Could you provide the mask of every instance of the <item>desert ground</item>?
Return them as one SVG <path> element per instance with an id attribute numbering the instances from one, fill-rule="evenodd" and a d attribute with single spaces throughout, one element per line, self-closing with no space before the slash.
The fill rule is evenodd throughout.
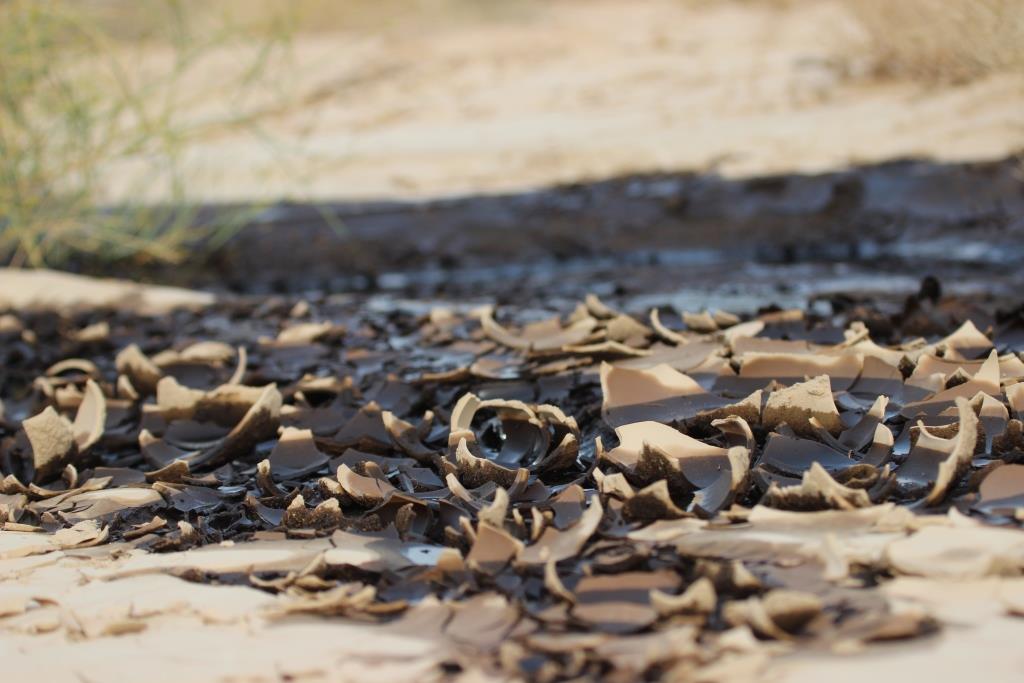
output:
<path id="1" fill-rule="evenodd" d="M 1024 230 L 1024 70 L 1003 66 L 965 75 L 896 69 L 847 2 L 639 0 L 469 2 L 354 3 L 351 11 L 312 13 L 246 98 L 250 126 L 203 125 L 238 103 L 216 93 L 240 66 L 236 47 L 215 51 L 178 94 L 202 132 L 180 148 L 181 173 L 201 221 L 252 202 L 245 226 L 215 247 L 201 241 L 168 261 L 75 254 L 61 269 L 0 267 L 0 657 L 11 680 L 68 681 L 768 681 L 963 680 L 1017 681 L 1024 661 L 1024 315 L 1020 239 Z M 168 201 L 161 186 L 140 183 L 153 157 L 120 157 L 98 169 L 107 200 Z M 149 69 L 173 59 L 156 47 L 131 43 L 116 48 Z"/>

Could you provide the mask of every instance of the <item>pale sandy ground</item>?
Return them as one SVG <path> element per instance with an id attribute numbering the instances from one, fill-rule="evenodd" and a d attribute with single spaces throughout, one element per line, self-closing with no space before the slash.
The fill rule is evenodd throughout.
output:
<path id="1" fill-rule="evenodd" d="M 289 95 L 247 94 L 272 108 L 286 103 L 288 111 L 259 121 L 269 144 L 254 144 L 250 133 L 211 133 L 188 149 L 187 174 L 196 197 L 215 199 L 418 197 L 511 190 L 650 170 L 712 170 L 732 176 L 825 170 L 907 156 L 952 160 L 996 158 L 1024 148 L 1024 78 L 1003 75 L 955 87 L 881 81 L 864 73 L 858 28 L 842 2 L 695 2 L 687 0 L 563 0 L 524 4 L 517 12 L 479 15 L 453 22 L 413 14 L 379 29 L 303 35 L 274 83 Z M 237 104 L 215 89 L 198 98 L 196 116 Z M 122 189 L 138 172 L 121 168 Z M 204 84 L 216 79 L 204 68 Z"/>

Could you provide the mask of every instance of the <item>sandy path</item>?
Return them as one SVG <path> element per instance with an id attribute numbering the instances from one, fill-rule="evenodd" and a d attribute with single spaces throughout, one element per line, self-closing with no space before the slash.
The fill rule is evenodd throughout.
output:
<path id="1" fill-rule="evenodd" d="M 728 175 L 820 170 L 908 156 L 955 160 L 999 157 L 1024 147 L 1024 79 L 1004 76 L 957 87 L 932 88 L 906 83 L 883 83 L 847 74 L 857 29 L 840 2 L 691 3 L 674 0 L 567 0 L 531 6 L 515 16 L 478 17 L 469 22 L 415 24 L 413 18 L 378 33 L 325 33 L 299 39 L 294 56 L 298 68 L 281 77 L 296 87 L 304 103 L 261 123 L 274 145 L 253 145 L 249 134 L 227 133 L 208 137 L 188 151 L 188 174 L 197 195 L 207 199 L 250 197 L 335 198 L 425 196 L 513 189 L 648 170 L 713 169 Z"/>

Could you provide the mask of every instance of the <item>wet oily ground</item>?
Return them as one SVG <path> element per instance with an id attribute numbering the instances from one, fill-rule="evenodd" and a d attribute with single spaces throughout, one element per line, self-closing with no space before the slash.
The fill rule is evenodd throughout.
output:
<path id="1" fill-rule="evenodd" d="M 993 623 L 1023 624 L 1024 516 L 1024 317 L 1020 309 L 940 295 L 936 282 L 903 303 L 836 297 L 829 310 L 764 309 L 752 316 L 659 309 L 626 313 L 591 295 L 572 309 L 389 305 L 351 297 L 237 299 L 157 318 L 102 310 L 69 315 L 12 311 L 0 317 L 0 467 L 4 476 L 0 496 L 0 654 L 6 674 L 50 681 L 123 680 L 126 671 L 145 671 L 146 680 L 751 680 L 773 662 L 811 652 L 856 661 L 879 649 L 936 642 L 958 626 L 910 596 L 983 581 L 994 602 Z"/>

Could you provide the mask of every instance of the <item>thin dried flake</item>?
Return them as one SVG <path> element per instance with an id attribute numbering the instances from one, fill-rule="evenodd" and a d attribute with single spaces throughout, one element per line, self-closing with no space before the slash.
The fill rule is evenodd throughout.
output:
<path id="1" fill-rule="evenodd" d="M 991 339 L 980 331 L 971 320 L 966 320 L 956 331 L 935 343 L 934 347 L 945 349 L 947 358 L 969 360 L 973 360 L 989 353 L 993 346 Z"/>
<path id="2" fill-rule="evenodd" d="M 103 435 L 107 417 L 107 411 L 106 400 L 98 384 L 91 379 L 87 381 L 83 399 L 78 409 L 72 428 L 79 453 L 85 453 L 97 443 Z"/>
<path id="3" fill-rule="evenodd" d="M 682 319 L 688 330 L 699 333 L 711 333 L 719 330 L 719 324 L 708 310 L 697 313 L 683 312 Z"/>
<path id="4" fill-rule="evenodd" d="M 943 500 L 967 469 L 972 461 L 978 434 L 978 418 L 965 399 L 959 397 L 956 401 L 959 428 L 955 436 L 949 440 L 932 435 L 924 426 L 919 424 L 920 431 L 916 442 L 905 462 L 896 471 L 897 481 L 904 491 L 911 494 L 929 490 L 923 501 L 923 505 L 935 505 Z"/>
<path id="5" fill-rule="evenodd" d="M 717 603 L 717 593 L 713 583 L 708 577 L 700 577 L 686 588 L 684 592 L 678 595 L 674 595 L 653 589 L 650 595 L 652 605 L 661 616 L 670 616 L 678 614 L 686 614 L 709 615 L 714 611 Z"/>
<path id="6" fill-rule="evenodd" d="M 842 423 L 833 398 L 828 377 L 823 375 L 810 380 L 770 393 L 763 411 L 762 422 L 765 427 L 771 429 L 785 423 L 796 433 L 804 436 L 813 437 L 816 433 L 814 426 L 810 424 L 810 419 L 815 418 L 831 435 L 838 435 L 842 430 Z"/>
<path id="7" fill-rule="evenodd" d="M 991 395 L 1001 395 L 1000 383 L 1001 371 L 999 358 L 995 350 L 988 357 L 968 381 L 935 392 L 923 399 L 904 405 L 900 415 L 910 419 L 921 417 L 935 417 L 953 405 L 958 398 L 971 399 L 980 392 Z M 914 378 L 913 376 L 907 382 L 908 387 Z"/>
<path id="8" fill-rule="evenodd" d="M 588 317 L 575 321 L 564 327 L 558 317 L 540 322 L 528 324 L 515 333 L 498 324 L 494 319 L 492 309 L 488 307 L 481 312 L 480 321 L 484 334 L 489 338 L 509 348 L 531 351 L 552 350 L 581 343 L 589 337 L 597 325 L 597 320 Z"/>
<path id="9" fill-rule="evenodd" d="M 99 370 L 95 364 L 87 359 L 79 358 L 70 358 L 58 362 L 50 366 L 44 373 L 46 377 L 57 377 L 63 375 L 74 375 L 85 376 L 94 379 L 99 379 L 101 375 Z"/>
<path id="10" fill-rule="evenodd" d="M 282 432 L 277 443 L 270 454 L 269 461 L 273 474 L 280 479 L 298 479 L 316 472 L 326 466 L 329 458 L 317 449 L 312 431 L 285 427 Z"/>
<path id="11" fill-rule="evenodd" d="M 603 396 L 602 413 L 606 421 L 614 427 L 636 422 L 653 421 L 665 423 L 676 422 L 697 422 L 706 423 L 733 415 L 742 417 L 749 423 L 760 423 L 760 392 L 756 392 L 743 401 L 737 402 L 708 393 L 695 380 L 665 364 L 638 370 L 605 363 L 601 365 L 601 383 Z"/>
<path id="12" fill-rule="evenodd" d="M 1004 434 L 1009 420 L 1009 415 L 1005 405 L 1000 401 L 987 394 L 979 393 L 971 399 L 970 404 L 979 419 L 979 427 L 985 437 L 984 452 L 988 453 L 992 452 L 994 440 Z"/>
<path id="13" fill-rule="evenodd" d="M 808 439 L 804 439 L 777 433 L 773 433 L 769 436 L 757 465 L 793 477 L 801 477 L 815 462 L 830 472 L 840 472 L 858 463 L 849 456 L 849 451 L 839 451 L 825 443 Z"/>
<path id="14" fill-rule="evenodd" d="M 86 491 L 71 496 L 63 500 L 53 508 L 53 512 L 68 523 L 73 524 L 86 520 L 107 520 L 122 512 L 143 508 L 155 510 L 165 507 L 165 500 L 157 491 L 147 488 L 117 488 L 117 489 Z"/>
<path id="15" fill-rule="evenodd" d="M 128 377 L 133 387 L 144 395 L 151 395 L 155 392 L 157 385 L 163 374 L 159 367 L 148 357 L 141 350 L 136 344 L 132 344 L 119 352 L 115 359 L 115 365 L 118 372 Z"/>
<path id="16" fill-rule="evenodd" d="M 650 522 L 658 520 L 668 520 L 679 519 L 686 516 L 686 512 L 678 507 L 671 497 L 667 482 L 662 479 L 636 492 L 628 498 L 622 508 L 622 512 L 625 518 L 631 521 L 642 522 Z"/>
<path id="17" fill-rule="evenodd" d="M 380 504 L 396 490 L 388 481 L 374 477 L 359 475 L 346 465 L 342 464 L 337 471 L 337 479 L 344 493 L 353 501 L 364 507 L 373 507 Z"/>
<path id="18" fill-rule="evenodd" d="M 383 421 L 383 412 L 380 406 L 374 402 L 370 402 L 362 407 L 345 425 L 334 434 L 331 440 L 335 446 L 340 448 L 349 447 L 364 449 L 378 449 L 390 447 L 392 441 Z"/>
<path id="19" fill-rule="evenodd" d="M 1024 382 L 1016 382 L 1005 387 L 1005 394 L 1014 418 L 1021 419 L 1024 408 Z"/>
<path id="20" fill-rule="evenodd" d="M 53 537 L 54 542 L 62 549 L 83 548 L 90 547 L 104 543 L 109 538 L 109 527 L 102 526 L 95 520 L 85 520 L 67 528 L 58 530 Z"/>
<path id="21" fill-rule="evenodd" d="M 284 328 L 278 333 L 276 340 L 278 344 L 293 345 L 309 344 L 319 340 L 336 331 L 335 325 L 329 322 L 310 322 L 306 323 L 297 323 Z"/>
<path id="22" fill-rule="evenodd" d="M 485 592 L 458 603 L 452 604 L 453 612 L 452 617 L 444 626 L 445 636 L 463 647 L 471 647 L 477 652 L 485 653 L 492 652 L 507 640 L 520 619 L 519 611 L 505 596 L 491 592 Z M 481 683 L 491 677 L 481 677 Z"/>
<path id="23" fill-rule="evenodd" d="M 506 567 L 513 559 L 521 554 L 523 550 L 523 543 L 502 529 L 485 522 L 478 525 L 472 546 L 466 558 L 467 565 L 474 570 L 487 574 L 496 574 Z"/>
<path id="24" fill-rule="evenodd" d="M 624 343 L 631 346 L 647 346 L 647 338 L 653 335 L 653 330 L 644 325 L 628 315 L 620 314 L 602 323 L 609 341 Z"/>
<path id="25" fill-rule="evenodd" d="M 381 416 L 384 426 L 391 438 L 394 445 L 411 457 L 421 461 L 430 461 L 434 455 L 434 451 L 422 444 L 419 431 L 410 423 L 402 420 L 389 411 L 382 411 Z"/>
<path id="26" fill-rule="evenodd" d="M 720 511 L 727 508 L 747 487 L 750 463 L 750 451 L 744 446 L 735 446 L 728 450 L 727 455 L 729 466 L 725 471 L 721 471 L 714 481 L 694 493 L 694 497 L 686 510 L 704 517 L 713 517 Z"/>
<path id="27" fill-rule="evenodd" d="M 210 448 L 204 450 L 188 461 L 193 470 L 202 467 L 214 467 L 248 455 L 258 443 L 274 435 L 278 427 L 282 398 L 276 386 L 272 384 L 263 388 L 259 398 L 249 409 L 238 424 L 221 440 Z"/>
<path id="28" fill-rule="evenodd" d="M 742 355 L 737 383 L 745 392 L 766 388 L 772 381 L 782 385 L 790 385 L 802 382 L 807 378 L 827 375 L 833 392 L 848 390 L 859 376 L 863 366 L 863 357 L 854 353 L 841 353 L 836 355 L 814 354 L 764 353 L 748 353 Z"/>
<path id="29" fill-rule="evenodd" d="M 70 463 L 77 453 L 74 430 L 69 422 L 49 406 L 40 413 L 23 421 L 22 426 L 31 451 L 32 480 L 37 483 L 45 482 L 57 477 L 66 465 Z"/>
<path id="30" fill-rule="evenodd" d="M 821 465 L 815 461 L 804 474 L 800 485 L 781 487 L 773 483 L 761 500 L 761 504 L 782 509 L 799 510 L 825 510 L 830 509 L 847 510 L 872 506 L 872 502 L 867 492 L 861 489 L 855 489 L 844 486 L 835 481 Z"/>
<path id="31" fill-rule="evenodd" d="M 625 344 L 617 341 L 607 340 L 599 342 L 586 344 L 567 345 L 561 348 L 565 353 L 603 358 L 628 358 L 645 357 L 650 355 L 650 351 Z"/>
<path id="32" fill-rule="evenodd" d="M 979 499 L 971 507 L 987 514 L 1014 517 L 1024 510 L 1024 465 L 1016 464 L 1008 464 L 997 468 L 989 472 L 982 481 L 979 487 Z"/>
<path id="33" fill-rule="evenodd" d="M 144 428 L 139 435 L 139 446 L 142 454 L 147 464 L 160 470 L 172 465 L 177 461 L 187 462 L 198 456 L 198 450 L 182 448 L 154 436 Z"/>
<path id="34" fill-rule="evenodd" d="M 546 527 L 538 540 L 520 551 L 516 558 L 518 563 L 529 565 L 537 565 L 560 561 L 577 556 L 591 536 L 597 531 L 603 517 L 604 511 L 599 499 L 595 495 L 587 509 L 576 523 L 567 530 L 561 531 L 554 527 Z"/>
<path id="35" fill-rule="evenodd" d="M 183 460 L 174 460 L 167 465 L 157 470 L 145 473 L 145 480 L 151 483 L 155 482 L 174 483 L 182 483 L 184 479 L 191 476 L 191 472 L 188 463 Z"/>
<path id="36" fill-rule="evenodd" d="M 751 597 L 741 602 L 735 601 L 727 603 L 723 610 L 723 616 L 726 622 L 733 626 L 749 626 L 757 635 L 782 640 L 789 640 L 822 612 L 823 606 L 821 599 L 810 593 L 780 589 L 768 592 L 764 597 Z"/>
<path id="37" fill-rule="evenodd" d="M 575 599 L 571 612 L 573 618 L 589 628 L 610 633 L 632 633 L 646 628 L 658 619 L 658 612 L 651 603 L 651 591 L 674 592 L 679 588 L 681 581 L 677 573 L 669 570 L 651 572 L 627 572 L 618 574 L 586 576 L 579 581 L 574 589 Z"/>
<path id="38" fill-rule="evenodd" d="M 867 464 L 877 467 L 881 467 L 887 463 L 891 458 L 895 440 L 891 431 L 884 424 L 880 424 L 876 426 L 874 435 L 870 447 L 860 462 L 863 464 Z"/>
<path id="39" fill-rule="evenodd" d="M 653 330 L 664 340 L 676 345 L 684 345 L 689 342 L 689 338 L 682 334 L 665 326 L 660 319 L 660 314 L 658 308 L 652 308 L 649 317 Z"/>
<path id="40" fill-rule="evenodd" d="M 838 440 L 844 447 L 853 451 L 859 451 L 872 442 L 877 426 L 885 422 L 887 409 L 889 401 L 888 397 L 880 394 L 870 408 L 854 426 L 842 432 L 839 436 Z"/>

